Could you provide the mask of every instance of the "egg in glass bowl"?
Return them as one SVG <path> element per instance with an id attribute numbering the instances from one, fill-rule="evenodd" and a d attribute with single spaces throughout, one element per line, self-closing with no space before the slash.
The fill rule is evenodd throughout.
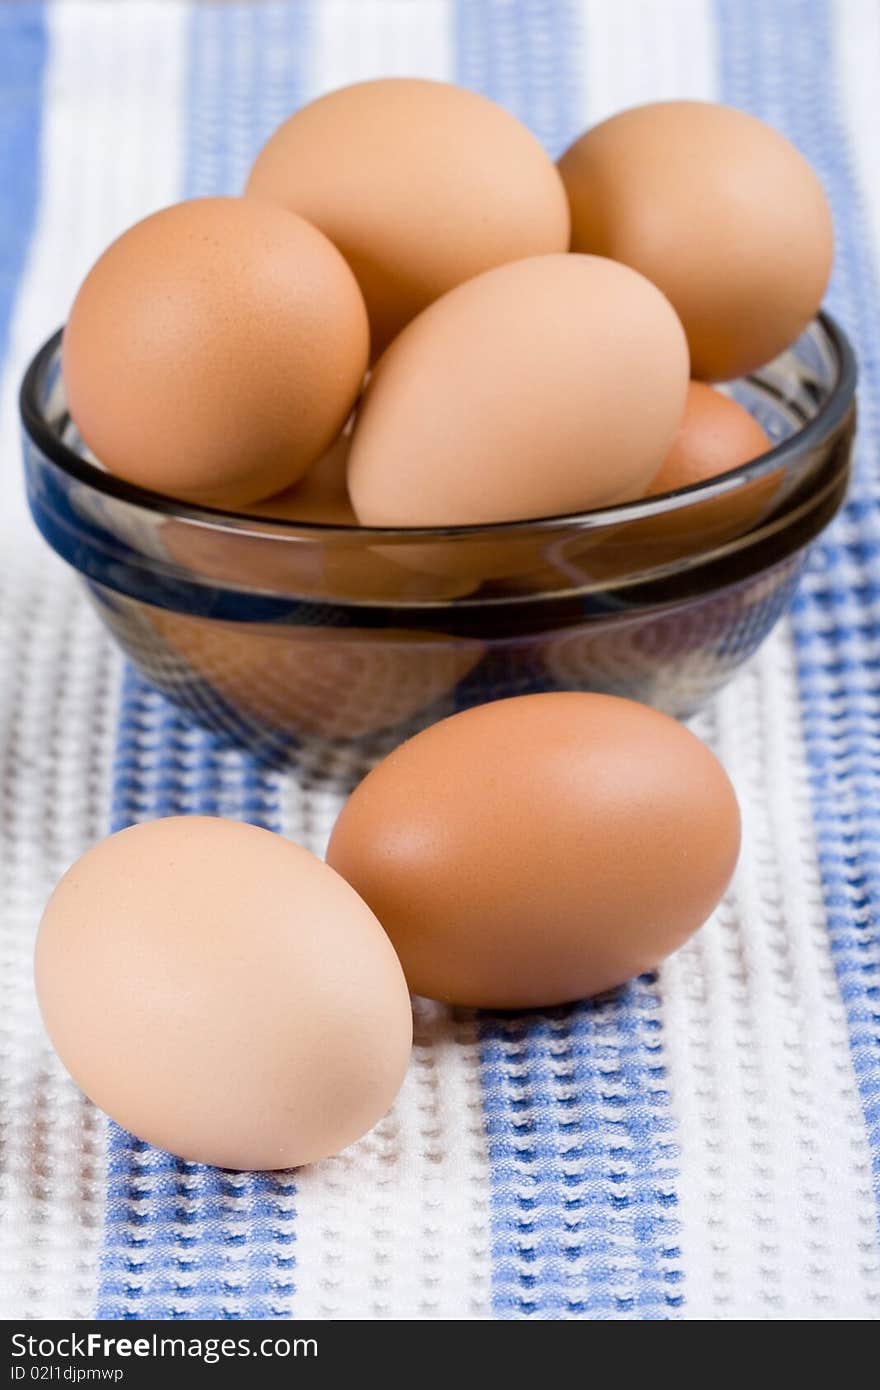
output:
<path id="1" fill-rule="evenodd" d="M 102 469 L 89 455 L 68 413 L 60 367 L 60 332 L 42 346 L 27 370 L 20 396 L 29 507 L 46 541 L 79 573 L 102 619 L 138 670 L 201 723 L 259 754 L 292 755 L 306 738 L 354 744 L 381 735 L 394 741 L 450 712 L 509 695 L 548 690 L 590 690 L 633 697 L 680 717 L 697 710 L 759 646 L 789 605 L 811 545 L 842 505 L 850 470 L 854 428 L 856 367 L 847 338 L 830 317 L 821 313 L 797 342 L 771 363 L 731 386 L 732 394 L 756 416 L 773 448 L 718 478 L 674 492 L 564 516 L 487 525 L 409 529 L 273 519 L 186 503 L 139 488 Z"/>

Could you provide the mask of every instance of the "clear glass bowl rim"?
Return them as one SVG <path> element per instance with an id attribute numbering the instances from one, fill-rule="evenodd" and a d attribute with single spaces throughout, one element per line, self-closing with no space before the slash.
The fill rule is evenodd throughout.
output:
<path id="1" fill-rule="evenodd" d="M 280 539 L 310 539 L 333 543 L 334 538 L 348 546 L 357 538 L 368 544 L 435 540 L 446 544 L 457 538 L 521 538 L 533 530 L 562 530 L 573 527 L 592 529 L 678 512 L 735 491 L 801 457 L 804 451 L 823 441 L 842 424 L 854 400 L 857 377 L 856 358 L 845 332 L 824 309 L 816 316 L 836 360 L 837 375 L 832 388 L 814 416 L 780 444 L 747 463 L 707 481 L 664 494 L 578 513 L 486 524 L 415 528 L 346 526 L 255 517 L 247 513 L 195 505 L 133 485 L 97 467 L 68 446 L 48 422 L 39 404 L 39 387 L 62 338 L 63 328 L 59 328 L 35 354 L 23 376 L 19 397 L 21 420 L 32 442 L 63 472 L 95 491 L 163 517 L 171 517 L 220 532 Z"/>

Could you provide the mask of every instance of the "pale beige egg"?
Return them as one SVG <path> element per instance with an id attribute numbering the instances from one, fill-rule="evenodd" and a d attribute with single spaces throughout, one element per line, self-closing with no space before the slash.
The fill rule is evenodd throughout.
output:
<path id="1" fill-rule="evenodd" d="M 688 383 L 688 357 L 683 329 L 665 297 L 640 274 L 596 256 L 552 255 L 523 260 L 485 272 L 438 299 L 404 329 L 376 366 L 359 410 L 349 458 L 348 488 L 356 514 L 363 525 L 405 527 L 470 525 L 559 516 L 640 496 L 658 470 L 680 425 Z"/>
<path id="2" fill-rule="evenodd" d="M 337 1152 L 371 1128 L 392 1105 L 407 1068 L 411 1042 L 411 1012 L 402 970 L 384 931 L 355 891 L 320 860 L 281 836 L 238 822 L 196 816 L 161 819 L 127 828 L 92 847 L 66 872 L 46 907 L 37 938 L 35 966 L 37 994 L 48 1033 L 65 1066 L 85 1094 L 134 1135 L 183 1158 L 232 1168 L 269 1169 L 303 1164 Z"/>

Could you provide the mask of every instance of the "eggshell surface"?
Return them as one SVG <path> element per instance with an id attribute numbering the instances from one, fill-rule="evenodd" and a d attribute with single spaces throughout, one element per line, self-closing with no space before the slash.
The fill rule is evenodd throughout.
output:
<path id="1" fill-rule="evenodd" d="M 692 381 L 689 386 L 682 423 L 667 457 L 648 489 L 648 495 L 664 493 L 702 482 L 731 470 L 759 456 L 772 447 L 761 425 L 741 404 L 702 382 Z"/>
<path id="2" fill-rule="evenodd" d="M 668 302 L 645 278 L 625 267 L 593 256 L 555 255 L 524 260 L 486 272 L 455 289 L 429 307 L 400 334 L 375 368 L 360 409 L 349 456 L 348 485 L 355 512 L 363 525 L 411 527 L 479 524 L 566 514 L 640 496 L 662 463 L 681 421 L 688 381 L 688 358 L 683 330 Z"/>
<path id="3" fill-rule="evenodd" d="M 171 517 L 160 525 L 161 542 L 169 558 L 192 572 L 226 587 L 242 584 L 252 588 L 339 600 L 396 601 L 421 597 L 435 601 L 452 599 L 472 591 L 479 583 L 469 568 L 433 574 L 430 569 L 409 563 L 408 547 L 386 547 L 368 544 L 361 530 L 354 530 L 347 536 L 322 537 L 307 532 L 282 545 L 276 533 L 195 526 L 191 521 Z M 355 528 L 358 524 L 347 491 L 346 470 L 351 434 L 343 433 L 297 483 L 282 492 L 244 507 L 246 514 L 263 520 Z"/>
<path id="4" fill-rule="evenodd" d="M 637 269 L 659 286 L 676 308 L 688 335 L 693 376 L 704 380 L 731 379 L 768 362 L 798 337 L 819 308 L 830 274 L 834 243 L 831 216 L 821 184 L 807 161 L 786 138 L 750 114 L 710 102 L 672 101 L 633 107 L 597 125 L 575 141 L 558 162 L 572 211 L 572 250 L 609 256 Z"/>
<path id="5" fill-rule="evenodd" d="M 314 463 L 298 482 L 281 492 L 247 505 L 247 512 L 252 515 L 272 519 L 307 522 L 333 526 L 353 526 L 358 524 L 348 495 L 346 478 L 351 439 L 349 432 L 339 436 L 324 455 Z"/>
<path id="6" fill-rule="evenodd" d="M 387 938 L 371 913 L 348 885 L 310 853 L 268 831 L 231 821 L 181 816 L 135 825 L 95 845 L 65 874 L 45 909 L 36 945 L 35 976 L 40 1007 L 52 1042 L 77 1084 L 95 1103 L 136 1136 L 184 1158 L 231 1168 L 268 1169 L 302 1164 L 336 1152 L 368 1130 L 389 1108 L 403 1079 L 411 1045 L 411 1013 L 402 971 Z"/>
<path id="7" fill-rule="evenodd" d="M 246 193 L 274 199 L 313 222 L 336 244 L 352 267 L 368 304 L 374 351 L 377 355 L 408 321 L 433 300 L 461 282 L 493 266 L 524 257 L 568 249 L 569 215 L 564 190 L 554 165 L 537 140 L 517 119 L 486 97 L 447 83 L 407 78 L 390 78 L 359 83 L 328 93 L 298 111 L 274 133 L 255 160 Z"/>
<path id="8" fill-rule="evenodd" d="M 338 251 L 315 227 L 275 204 L 235 198 L 205 198 L 170 206 L 133 226 L 108 248 L 86 277 L 71 310 L 62 345 L 62 369 L 70 413 L 88 447 L 110 472 L 142 487 L 195 503 L 235 508 L 284 489 L 301 477 L 341 431 L 363 379 L 370 347 L 366 311 L 354 277 Z"/>
<path id="9" fill-rule="evenodd" d="M 739 813 L 733 788 L 713 753 L 681 725 L 651 708 L 609 696 L 554 692 L 515 698 L 461 712 L 413 737 L 370 772 L 344 807 L 331 837 L 327 858 L 373 908 L 394 943 L 412 991 L 462 1005 L 495 1008 L 547 1006 L 604 991 L 657 964 L 704 922 L 716 905 L 733 872 L 739 850 Z"/>
<path id="10" fill-rule="evenodd" d="M 394 548 L 368 544 L 353 519 L 343 520 L 351 508 L 346 495 L 324 490 L 325 480 L 312 480 L 310 475 L 306 486 L 292 488 L 269 501 L 254 520 L 288 522 L 295 531 L 298 523 L 353 527 L 348 535 L 328 537 L 321 533 L 300 532 L 283 545 L 276 531 L 258 526 L 240 531 L 196 525 L 172 516 L 162 523 L 159 534 L 164 551 L 174 563 L 227 589 L 241 584 L 250 589 L 337 601 L 402 602 L 408 599 L 449 600 L 472 591 L 478 582 L 467 574 L 435 575 L 405 563 Z"/>

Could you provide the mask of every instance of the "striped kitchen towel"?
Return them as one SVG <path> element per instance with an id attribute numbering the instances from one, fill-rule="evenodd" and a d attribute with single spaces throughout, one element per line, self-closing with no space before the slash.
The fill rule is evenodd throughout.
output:
<path id="1" fill-rule="evenodd" d="M 272 3 L 186 3 L 181 0 L 27 0 L 0 6 L 0 541 L 0 1316 L 432 1319 L 868 1319 L 880 1315 L 880 233 L 880 9 L 875 0 L 289 0 Z M 339 803 L 334 781 L 265 769 L 189 724 L 120 662 L 70 573 L 41 545 L 24 513 L 15 394 L 28 355 L 64 317 L 77 281 L 108 240 L 142 214 L 182 196 L 238 191 L 251 157 L 273 126 L 300 103 L 343 82 L 390 73 L 448 78 L 488 93 L 522 118 L 555 155 L 585 125 L 633 101 L 678 96 L 717 98 L 753 111 L 786 132 L 817 167 L 834 205 L 839 251 L 830 302 L 856 343 L 862 370 L 858 475 L 847 510 L 817 547 L 790 621 L 694 723 L 730 769 L 743 805 L 746 841 L 735 883 L 709 925 L 659 971 L 609 1000 L 524 1016 L 482 1016 L 419 1004 L 413 1065 L 396 1107 L 375 1131 L 339 1157 L 287 1175 L 230 1174 L 174 1160 L 118 1131 L 78 1094 L 47 1046 L 33 1000 L 29 966 L 39 911 L 57 877 L 83 848 L 111 828 L 164 813 L 207 812 L 255 820 L 322 851 Z"/>

